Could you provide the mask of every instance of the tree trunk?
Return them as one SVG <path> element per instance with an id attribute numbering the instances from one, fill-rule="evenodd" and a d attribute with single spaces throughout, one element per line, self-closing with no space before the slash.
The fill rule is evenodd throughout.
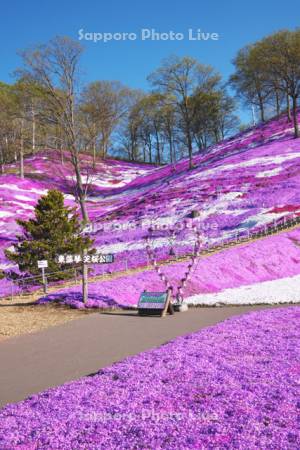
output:
<path id="1" fill-rule="evenodd" d="M 83 250 L 82 265 L 82 291 L 83 303 L 86 304 L 88 299 L 88 265 L 85 261 L 85 257 L 87 256 L 87 250 L 85 249 Z"/>
<path id="2" fill-rule="evenodd" d="M 169 139 L 169 147 L 170 159 L 170 163 L 173 163 L 173 144 L 172 137 L 170 134 Z"/>
<path id="3" fill-rule="evenodd" d="M 104 142 L 104 159 L 106 159 L 108 154 L 109 144 L 109 138 L 110 137 L 106 136 Z"/>
<path id="4" fill-rule="evenodd" d="M 23 120 L 21 121 L 20 138 L 20 150 L 19 154 L 20 158 L 20 177 L 23 178 L 24 178 L 24 144 L 23 127 Z"/>
<path id="5" fill-rule="evenodd" d="M 217 129 L 214 129 L 214 133 L 216 144 L 218 144 L 219 140 L 219 133 Z"/>
<path id="6" fill-rule="evenodd" d="M 96 139 L 94 139 L 93 144 L 93 169 L 97 168 L 96 167 Z"/>
<path id="7" fill-rule="evenodd" d="M 188 147 L 189 165 L 189 169 L 191 169 L 193 168 L 192 153 L 192 143 L 191 134 L 189 129 L 187 129 L 187 133 L 186 134 Z"/>
<path id="8" fill-rule="evenodd" d="M 298 138 L 299 136 L 299 129 L 297 113 L 297 96 L 295 96 L 292 98 L 293 110 L 293 118 L 294 130 L 294 134 L 295 138 Z"/>
<path id="9" fill-rule="evenodd" d="M 76 192 L 78 200 L 80 205 L 83 223 L 87 223 L 89 222 L 89 218 L 86 206 L 86 196 L 83 187 L 82 179 L 79 164 L 77 153 L 77 151 L 73 149 L 72 154 L 72 161 L 75 172 L 76 180 Z"/>
<path id="10" fill-rule="evenodd" d="M 32 149 L 34 153 L 36 146 L 36 128 L 35 113 L 33 107 L 32 109 Z"/>
<path id="11" fill-rule="evenodd" d="M 64 165 L 64 155 L 62 142 L 60 142 L 60 152 L 61 160 L 61 164 Z"/>
<path id="12" fill-rule="evenodd" d="M 263 122 L 265 122 L 265 118 L 264 105 L 263 101 L 260 95 L 259 98 L 259 106 L 261 118 L 262 123 Z"/>
<path id="13" fill-rule="evenodd" d="M 224 140 L 225 138 L 225 131 L 223 127 L 221 127 L 220 130 L 221 135 L 221 139 Z"/>
<path id="14" fill-rule="evenodd" d="M 0 162 L 0 166 L 1 174 L 4 174 L 4 155 L 2 147 L 1 146 L 0 155 L 1 155 Z"/>
<path id="15" fill-rule="evenodd" d="M 89 222 L 89 218 L 87 210 L 86 205 L 85 193 L 84 193 L 82 188 L 81 188 L 78 196 L 81 210 L 82 215 L 83 223 L 87 223 Z"/>
<path id="16" fill-rule="evenodd" d="M 157 161 L 160 166 L 161 163 L 160 147 L 158 132 L 156 131 L 156 138 L 157 154 Z"/>
<path id="17" fill-rule="evenodd" d="M 287 107 L 287 114 L 288 122 L 291 122 L 291 113 L 290 102 L 289 95 L 288 93 L 286 97 Z"/>
<path id="18" fill-rule="evenodd" d="M 108 150 L 108 138 L 105 133 L 102 133 L 102 140 L 101 144 L 102 158 L 104 160 L 106 158 Z"/>
<path id="19" fill-rule="evenodd" d="M 173 163 L 176 163 L 176 145 L 174 141 L 173 144 Z"/>
<path id="20" fill-rule="evenodd" d="M 7 155 L 9 152 L 9 145 L 8 138 L 9 137 L 5 136 L 5 143 Z"/>
<path id="21" fill-rule="evenodd" d="M 280 109 L 279 94 L 278 90 L 276 88 L 275 92 L 276 104 L 276 112 L 277 118 L 279 117 L 280 113 Z"/>

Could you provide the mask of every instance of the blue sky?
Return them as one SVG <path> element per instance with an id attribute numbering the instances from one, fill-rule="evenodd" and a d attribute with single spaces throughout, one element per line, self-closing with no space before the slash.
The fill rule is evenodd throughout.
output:
<path id="1" fill-rule="evenodd" d="M 84 41 L 85 50 L 82 62 L 86 81 L 101 79 L 119 80 L 131 87 L 148 89 L 146 78 L 149 73 L 159 66 L 161 60 L 171 54 L 190 55 L 202 62 L 213 65 L 227 79 L 233 69 L 231 61 L 239 48 L 273 31 L 283 28 L 294 28 L 298 26 L 296 11 L 300 8 L 298 0 L 290 0 L 286 3 L 276 0 L 254 0 L 247 2 L 235 0 L 217 0 L 213 1 L 191 0 L 138 0 L 112 0 L 108 1 L 94 0 L 78 2 L 67 0 L 52 0 L 48 2 L 33 0 L 9 0 L 1 3 L 1 14 L 0 41 L 1 57 L 0 80 L 9 82 L 13 80 L 11 74 L 20 63 L 16 52 L 34 44 L 44 42 L 56 35 L 67 35 L 78 40 L 80 28 L 87 32 L 129 32 L 138 34 L 136 41 L 111 41 L 105 44 L 101 42 L 96 43 Z M 179 41 L 141 41 L 140 36 L 140 29 L 154 29 L 158 32 L 167 32 L 171 31 L 184 33 L 186 39 Z M 188 28 L 219 34 L 219 41 L 190 41 L 187 37 Z M 245 121 L 248 117 L 246 111 L 241 115 Z"/>

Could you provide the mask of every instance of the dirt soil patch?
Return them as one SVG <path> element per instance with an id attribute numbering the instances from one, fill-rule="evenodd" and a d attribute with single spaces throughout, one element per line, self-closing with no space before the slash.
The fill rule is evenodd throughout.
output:
<path id="1" fill-rule="evenodd" d="M 80 318 L 92 313 L 92 311 L 70 309 L 69 307 L 64 307 L 56 305 L 35 305 L 19 302 L 17 303 L 5 301 L 6 302 L 0 301 L 0 342 L 10 337 L 36 332 L 50 327 L 68 322 L 72 320 Z"/>

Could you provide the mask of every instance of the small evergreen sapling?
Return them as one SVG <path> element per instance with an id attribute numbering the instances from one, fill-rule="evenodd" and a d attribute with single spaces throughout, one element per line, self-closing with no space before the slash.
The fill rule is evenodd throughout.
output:
<path id="1" fill-rule="evenodd" d="M 6 250 L 6 256 L 11 260 L 18 264 L 20 271 L 35 275 L 40 275 L 40 270 L 37 265 L 38 260 L 48 260 L 48 273 L 61 272 L 48 276 L 48 280 L 57 280 L 67 278 L 72 274 L 71 272 L 61 273 L 65 269 L 70 269 L 70 264 L 59 264 L 56 257 L 61 254 L 78 254 L 82 255 L 84 250 L 92 253 L 91 246 L 93 242 L 89 237 L 81 235 L 81 225 L 78 216 L 73 208 L 65 206 L 63 194 L 57 190 L 49 190 L 47 194 L 39 199 L 35 209 L 35 217 L 27 221 L 17 219 L 17 223 L 23 228 L 23 233 L 17 237 L 18 243 L 13 250 Z"/>

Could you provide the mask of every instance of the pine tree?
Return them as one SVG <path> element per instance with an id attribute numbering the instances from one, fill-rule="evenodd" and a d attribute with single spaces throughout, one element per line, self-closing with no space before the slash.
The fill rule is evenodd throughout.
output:
<path id="1" fill-rule="evenodd" d="M 74 208 L 65 206 L 63 194 L 57 190 L 49 190 L 47 195 L 41 197 L 38 202 L 35 208 L 35 217 L 27 221 L 17 219 L 17 223 L 23 228 L 23 234 L 18 236 L 18 243 L 13 250 L 6 250 L 6 257 L 18 264 L 20 271 L 36 275 L 40 275 L 40 270 L 37 265 L 38 260 L 48 260 L 48 273 L 58 272 L 70 268 L 70 264 L 58 264 L 57 256 L 61 254 L 82 254 L 84 249 L 90 252 L 90 248 L 93 242 L 90 238 L 80 235 L 81 228 L 79 220 Z M 61 272 L 48 277 L 48 280 L 57 280 L 67 278 L 71 274 Z"/>

